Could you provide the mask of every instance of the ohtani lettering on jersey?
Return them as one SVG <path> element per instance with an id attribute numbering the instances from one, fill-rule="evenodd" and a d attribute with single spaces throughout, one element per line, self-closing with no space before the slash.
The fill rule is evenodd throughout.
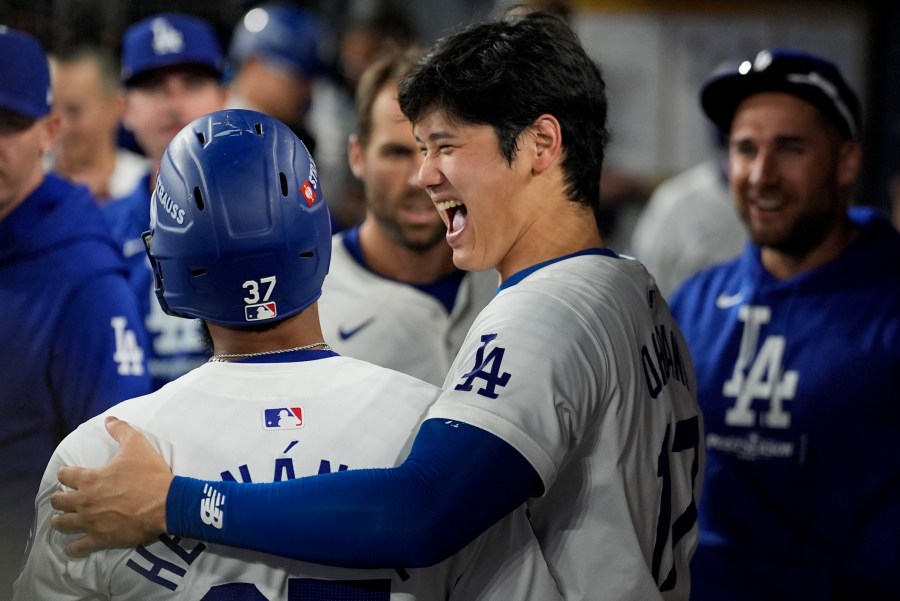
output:
<path id="1" fill-rule="evenodd" d="M 682 351 L 673 332 L 667 332 L 665 325 L 657 325 L 651 337 L 652 353 L 647 345 L 642 346 L 640 353 L 643 370 L 651 397 L 655 399 L 672 378 L 681 383 L 684 387 L 689 389 L 686 371 L 682 359 Z"/>

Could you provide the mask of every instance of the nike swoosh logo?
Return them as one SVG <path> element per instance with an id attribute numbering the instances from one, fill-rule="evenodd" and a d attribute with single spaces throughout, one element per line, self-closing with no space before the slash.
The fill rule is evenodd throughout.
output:
<path id="1" fill-rule="evenodd" d="M 349 339 L 357 334 L 365 328 L 372 324 L 375 320 L 375 316 L 373 316 L 368 319 L 357 326 L 353 328 L 345 330 L 345 329 L 339 326 L 338 332 L 340 340 L 345 341 Z"/>
<path id="2" fill-rule="evenodd" d="M 715 302 L 716 306 L 721 309 L 725 309 L 730 308 L 740 303 L 743 299 L 743 294 L 741 292 L 730 295 L 724 293 L 718 296 Z"/>

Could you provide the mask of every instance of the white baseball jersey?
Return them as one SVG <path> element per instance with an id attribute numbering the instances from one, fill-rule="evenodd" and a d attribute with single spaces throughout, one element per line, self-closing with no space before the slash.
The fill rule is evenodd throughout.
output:
<path id="1" fill-rule="evenodd" d="M 654 277 L 660 290 L 667 298 L 686 279 L 706 266 L 736 257 L 740 253 L 747 238 L 747 231 L 737 212 L 719 162 L 711 159 L 678 174 L 660 184 L 650 196 L 635 225 L 631 240 L 632 252 L 647 268 Z"/>
<path id="2" fill-rule="evenodd" d="M 408 376 L 346 357 L 329 356 L 313 360 L 264 364 L 212 363 L 203 365 L 152 394 L 122 403 L 107 412 L 131 423 L 147 435 L 177 473 L 204 479 L 268 482 L 353 468 L 394 466 L 405 456 L 418 423 L 439 389 Z M 15 601 L 92 599 L 139 600 L 234 600 L 302 601 L 310 599 L 336 599 L 409 601 L 427 599 L 556 599 L 558 594 L 522 507 L 456 555 L 430 568 L 402 570 L 356 570 L 323 566 L 166 535 L 146 546 L 97 552 L 86 559 L 69 559 L 62 550 L 70 538 L 50 529 L 50 495 L 59 487 L 55 476 L 59 465 L 101 466 L 115 454 L 118 446 L 104 430 L 102 415 L 83 424 L 60 444 L 47 468 L 38 494 L 36 531 L 23 573 L 16 583 Z M 212 492 L 206 507 L 211 520 L 227 520 L 228 502 Z M 368 580 L 367 591 L 346 590 Z"/>
<path id="3" fill-rule="evenodd" d="M 696 507 L 703 470 L 702 422 L 696 398 L 696 379 L 687 347 L 665 303 L 644 267 L 637 260 L 598 250 L 566 258 L 528 273 L 523 279 L 513 278 L 476 320 L 448 376 L 441 396 L 427 417 L 450 418 L 480 427 L 506 440 L 530 462 L 544 482 L 545 494 L 529 503 L 539 542 L 567 601 L 688 599 L 689 579 L 688 563 L 697 543 Z"/>
<path id="4" fill-rule="evenodd" d="M 323 285 L 323 292 L 319 304 L 320 319 L 325 340 L 339 353 L 403 372 L 436 385 L 441 384 L 473 320 L 495 294 L 499 277 L 494 270 L 468 273 L 464 276 L 452 312 L 448 313 L 438 300 L 410 285 L 382 277 L 361 266 L 347 250 L 339 233 L 333 239 L 331 267 Z"/>

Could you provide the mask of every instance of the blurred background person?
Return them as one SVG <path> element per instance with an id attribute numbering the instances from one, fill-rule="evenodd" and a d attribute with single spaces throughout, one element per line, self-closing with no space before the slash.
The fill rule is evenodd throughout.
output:
<path id="1" fill-rule="evenodd" d="M 729 187 L 751 240 L 737 259 L 708 268 L 686 281 L 672 294 L 671 307 L 694 357 L 706 433 L 707 469 L 699 509 L 700 541 L 691 565 L 694 601 L 887 600 L 897 598 L 896 578 L 900 568 L 900 373 L 900 235 L 875 207 L 852 206 L 851 196 L 862 167 L 862 114 L 858 98 L 833 61 L 795 49 L 764 50 L 730 71 L 713 75 L 701 88 L 701 104 L 709 120 L 729 135 Z"/>
<path id="2" fill-rule="evenodd" d="M 320 313 L 326 341 L 342 354 L 401 371 L 440 386 L 475 317 L 494 295 L 500 279 L 496 271 L 464 272 L 453 265 L 451 249 L 445 239 L 447 229 L 427 193 L 415 181 L 423 159 L 410 124 L 399 109 L 397 81 L 411 69 L 421 53 L 418 49 L 396 49 L 384 53 L 362 74 L 356 96 L 358 116 L 357 132 L 350 137 L 347 150 L 353 174 L 363 183 L 367 212 L 363 222 L 334 236 L 332 266 L 324 285 Z"/>
<path id="3" fill-rule="evenodd" d="M 9 350 L 0 365 L 0 591 L 0 599 L 8 599 L 12 583 L 23 560 L 28 532 L 34 518 L 33 501 L 45 465 L 57 444 L 80 423 L 122 400 L 150 392 L 150 380 L 145 359 L 145 338 L 135 299 L 128 290 L 125 268 L 98 207 L 87 189 L 44 171 L 43 162 L 58 133 L 60 116 L 51 111 L 51 84 L 47 59 L 38 42 L 30 35 L 0 25 L 0 338 Z"/>
<path id="4" fill-rule="evenodd" d="M 160 13 L 137 22 L 125 31 L 122 42 L 121 77 L 125 100 L 122 124 L 131 131 L 153 166 L 158 164 L 169 142 L 183 127 L 200 116 L 224 108 L 226 93 L 222 80 L 223 58 L 221 47 L 212 26 L 205 19 L 180 13 Z M 152 272 L 146 258 L 142 234 L 149 229 L 151 194 L 156 185 L 155 167 L 143 178 L 129 195 L 104 207 L 113 234 L 128 265 L 131 288 L 137 298 L 150 339 L 149 364 L 155 389 L 206 361 L 209 354 L 202 341 L 199 321 L 179 319 L 166 315 L 156 302 Z M 168 202 L 160 209 L 178 213 L 178 200 L 164 197 Z"/>
<path id="5" fill-rule="evenodd" d="M 306 118 L 310 109 L 315 81 L 325 70 L 321 48 L 325 41 L 325 25 L 311 12 L 289 3 L 269 2 L 253 7 L 239 20 L 233 31 L 228 51 L 228 106 L 232 108 L 246 108 L 265 113 L 285 123 L 306 143 L 315 156 L 316 142 L 306 124 Z"/>
<path id="6" fill-rule="evenodd" d="M 72 49 L 59 51 L 50 55 L 51 79 L 54 97 L 54 111 L 60 115 L 60 132 L 52 151 L 46 156 L 45 167 L 73 181 L 87 186 L 100 205 L 130 193 L 149 169 L 147 157 L 118 146 L 118 133 L 124 105 L 119 89 L 117 61 L 111 51 L 98 45 L 81 45 Z"/>
<path id="7" fill-rule="evenodd" d="M 313 104 L 311 120 L 316 127 L 332 131 L 338 135 L 329 136 L 330 143 L 337 140 L 341 159 L 334 162 L 333 169 L 322 172 L 330 176 L 326 181 L 330 187 L 329 200 L 332 210 L 332 227 L 337 232 L 360 223 L 366 216 L 366 202 L 362 182 L 354 176 L 347 161 L 346 148 L 347 138 L 357 130 L 357 109 L 355 105 L 355 95 L 361 76 L 372 63 L 385 53 L 412 46 L 417 42 L 416 32 L 405 13 L 390 7 L 384 7 L 380 10 L 352 19 L 339 40 L 335 72 L 333 78 L 337 85 L 317 87 L 316 92 L 323 100 Z M 333 110 L 319 110 L 323 106 L 331 106 Z"/>
<path id="8" fill-rule="evenodd" d="M 656 187 L 638 216 L 631 238 L 630 253 L 640 260 L 653 276 L 661 293 L 667 297 L 686 279 L 704 267 L 733 258 L 739 254 L 747 238 L 746 230 L 738 215 L 728 186 L 727 163 L 727 141 L 724 134 L 713 129 L 709 131 L 711 140 L 710 158 L 665 180 Z"/>

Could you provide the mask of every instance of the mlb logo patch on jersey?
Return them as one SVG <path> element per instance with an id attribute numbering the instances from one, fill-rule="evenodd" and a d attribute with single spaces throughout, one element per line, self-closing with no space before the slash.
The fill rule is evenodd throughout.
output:
<path id="1" fill-rule="evenodd" d="M 263 416 L 264 428 L 268 430 L 276 430 L 295 429 L 303 426 L 302 408 L 298 407 L 281 407 L 277 408 L 263 409 Z"/>
<path id="2" fill-rule="evenodd" d="M 277 316 L 277 307 L 275 301 L 261 304 L 252 305 L 245 307 L 245 321 L 255 321 L 271 319 Z"/>

